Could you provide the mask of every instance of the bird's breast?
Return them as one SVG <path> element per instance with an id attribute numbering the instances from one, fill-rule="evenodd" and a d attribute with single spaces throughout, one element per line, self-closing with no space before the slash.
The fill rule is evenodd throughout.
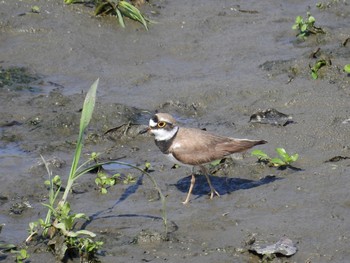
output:
<path id="1" fill-rule="evenodd" d="M 181 162 L 174 157 L 172 153 L 168 153 L 170 154 L 166 154 L 167 159 L 173 163 L 176 164 L 183 166 L 193 167 L 191 166 L 193 165 L 188 165 Z"/>

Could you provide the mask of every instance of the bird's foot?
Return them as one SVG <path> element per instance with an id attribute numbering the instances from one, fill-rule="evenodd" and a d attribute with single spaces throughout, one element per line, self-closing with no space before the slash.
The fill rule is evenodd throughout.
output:
<path id="1" fill-rule="evenodd" d="M 182 202 L 182 204 L 187 205 L 189 203 L 189 199 L 186 198 L 186 200 Z"/>
<path id="2" fill-rule="evenodd" d="M 220 195 L 213 187 L 210 192 L 210 199 L 213 199 L 214 195 L 218 196 L 219 198 L 220 196 Z"/>

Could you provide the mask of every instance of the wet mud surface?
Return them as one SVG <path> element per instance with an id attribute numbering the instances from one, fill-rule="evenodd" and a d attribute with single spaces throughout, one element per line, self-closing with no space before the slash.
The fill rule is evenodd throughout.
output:
<path id="1" fill-rule="evenodd" d="M 168 239 L 164 241 L 160 202 L 152 183 L 135 170 L 125 167 L 109 167 L 113 171 L 134 176 L 137 182 L 131 184 L 119 184 L 109 189 L 108 195 L 101 195 L 94 182 L 95 175 L 88 175 L 78 182 L 69 200 L 74 211 L 86 213 L 92 220 L 82 225 L 104 241 L 103 252 L 98 258 L 103 262 L 260 262 L 261 258 L 249 250 L 251 243 L 272 244 L 285 237 L 293 241 L 298 250 L 292 257 L 276 257 L 270 262 L 345 262 L 349 259 L 350 189 L 349 110 L 350 78 L 341 68 L 350 61 L 350 45 L 346 41 L 350 36 L 350 9 L 347 1 L 328 1 L 323 9 L 316 8 L 314 3 L 294 2 L 254 1 L 248 4 L 244 1 L 153 1 L 143 7 L 144 12 L 160 23 L 152 25 L 147 33 L 139 24 L 127 20 L 125 30 L 119 27 L 115 18 L 95 18 L 92 9 L 83 5 L 65 6 L 61 0 L 18 1 L 6 0 L 0 2 L 0 154 L 0 224 L 5 224 L 0 235 L 0 242 L 22 244 L 28 235 L 28 223 L 46 215 L 41 202 L 47 202 L 48 193 L 44 182 L 48 175 L 39 155 L 49 161 L 52 172 L 66 178 L 74 151 L 83 99 L 92 82 L 100 77 L 96 109 L 87 133 L 83 153 L 85 159 L 93 152 L 101 152 L 104 159 L 117 158 L 141 167 L 150 162 L 153 176 L 166 196 L 169 225 Z M 206 129 L 226 136 L 268 140 L 268 144 L 256 147 L 275 157 L 275 148 L 281 147 L 300 156 L 293 169 L 281 170 L 261 164 L 248 153 L 241 158 L 230 159 L 211 170 L 213 184 L 222 196 L 209 201 L 208 194 L 209 188 L 204 177 L 199 175 L 189 206 L 182 205 L 190 183 L 190 169 L 183 167 L 173 169 L 154 144 L 152 137 L 137 134 L 155 110 L 172 113 L 181 125 Z M 305 41 L 297 40 L 291 27 L 297 15 L 305 16 L 309 10 L 327 34 L 312 35 Z M 293 117 L 293 122 L 285 126 L 248 122 L 254 113 L 271 108 Z M 55 261 L 54 256 L 38 245 L 30 244 L 31 262 Z M 310 68 L 320 58 L 328 62 L 321 68 L 317 80 L 311 79 Z M 11 255 L 0 255 L 0 261 L 13 262 Z M 30 12 L 32 5 L 40 6 L 38 15 Z"/>

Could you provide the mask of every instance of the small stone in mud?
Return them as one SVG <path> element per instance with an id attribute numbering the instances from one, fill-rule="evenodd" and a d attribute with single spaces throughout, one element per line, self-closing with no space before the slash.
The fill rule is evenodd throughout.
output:
<path id="1" fill-rule="evenodd" d="M 256 253 L 261 255 L 265 255 L 278 254 L 286 256 L 290 256 L 296 253 L 297 252 L 297 248 L 289 238 L 284 237 L 274 244 L 270 245 L 263 245 L 255 244 L 251 246 L 250 250 Z"/>
<path id="2" fill-rule="evenodd" d="M 14 203 L 10 209 L 10 214 L 14 214 L 19 215 L 23 213 L 27 208 L 31 208 L 31 206 L 28 201 L 24 201 L 22 202 Z"/>
<path id="3" fill-rule="evenodd" d="M 143 244 L 160 243 L 162 240 L 162 236 L 160 233 L 150 230 L 142 230 L 137 237 L 137 243 L 139 244 Z"/>
<path id="4" fill-rule="evenodd" d="M 249 122 L 266 124 L 277 125 L 285 126 L 289 124 L 289 123 L 293 123 L 292 116 L 282 113 L 272 108 L 270 108 L 265 110 L 259 111 L 250 116 L 250 120 Z"/>

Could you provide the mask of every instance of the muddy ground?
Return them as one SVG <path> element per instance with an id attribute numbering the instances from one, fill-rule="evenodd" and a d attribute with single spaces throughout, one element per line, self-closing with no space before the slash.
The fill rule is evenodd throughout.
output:
<path id="1" fill-rule="evenodd" d="M 78 132 L 78 124 L 84 95 L 95 79 L 100 78 L 96 110 L 86 137 L 84 159 L 92 152 L 101 152 L 104 159 L 117 158 L 141 167 L 147 162 L 151 163 L 153 176 L 166 196 L 169 233 L 168 240 L 161 239 L 164 230 L 161 218 L 161 204 L 151 182 L 135 170 L 117 166 L 109 167 L 110 171 L 133 175 L 138 182 L 131 184 L 119 184 L 109 189 L 108 195 L 101 195 L 94 182 L 94 173 L 80 180 L 69 198 L 73 211 L 86 213 L 93 220 L 84 224 L 85 228 L 98 234 L 97 238 L 105 242 L 99 258 L 102 262 L 258 262 L 262 259 L 248 250 L 250 243 L 273 244 L 283 237 L 289 237 L 299 249 L 294 256 L 274 258 L 272 262 L 347 262 L 350 257 L 350 181 L 349 117 L 350 78 L 341 68 L 350 62 L 350 44 L 346 41 L 350 36 L 350 7 L 347 1 L 325 1 L 322 9 L 316 7 L 316 1 L 152 1 L 141 8 L 151 19 L 158 22 L 145 31 L 140 24 L 127 20 L 125 29 L 121 28 L 114 17 L 94 17 L 92 8 L 82 5 L 64 5 L 62 0 L 2 0 L 0 4 L 0 101 L 1 109 L 0 168 L 0 224 L 5 224 L 0 235 L 0 242 L 22 245 L 27 236 L 28 223 L 46 215 L 41 202 L 47 202 L 47 189 L 43 183 L 48 177 L 39 155 L 50 161 L 52 172 L 67 178 Z M 155 110 L 172 113 L 183 126 L 202 128 L 228 136 L 266 139 L 270 143 L 257 147 L 274 157 L 276 146 L 301 156 L 293 169 L 280 170 L 260 164 L 248 153 L 241 159 L 229 160 L 217 169 L 212 180 L 222 197 L 209 200 L 207 194 L 209 189 L 204 178 L 199 177 L 190 204 L 185 207 L 182 203 L 189 185 L 189 170 L 184 167 L 173 169 L 154 144 L 152 137 L 136 135 Z M 283 126 L 247 122 L 254 111 L 272 108 L 293 116 L 294 123 Z M 292 26 L 297 15 L 305 16 L 309 10 L 316 19 L 316 25 L 323 28 L 326 33 L 309 36 L 305 41 L 298 40 Z M 46 262 L 55 260 L 54 256 L 38 245 L 29 244 L 30 262 Z M 321 68 L 317 81 L 311 78 L 309 65 L 313 65 L 320 59 L 326 59 L 327 65 Z M 0 255 L 0 262 L 14 262 L 12 254 Z M 33 5 L 40 6 L 40 13 L 30 12 Z M 344 157 L 332 162 L 326 162 L 336 156 Z M 112 133 L 104 132 L 117 127 Z"/>

